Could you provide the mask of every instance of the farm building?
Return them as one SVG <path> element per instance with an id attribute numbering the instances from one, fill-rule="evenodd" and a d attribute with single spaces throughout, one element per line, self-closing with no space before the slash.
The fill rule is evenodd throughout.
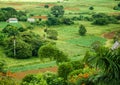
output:
<path id="1" fill-rule="evenodd" d="M 16 18 L 10 18 L 6 21 L 9 23 L 18 23 L 18 19 Z"/>
<path id="2" fill-rule="evenodd" d="M 28 18 L 27 21 L 31 23 L 35 22 L 35 19 L 33 18 Z"/>
<path id="3" fill-rule="evenodd" d="M 120 44 L 117 40 L 113 45 L 111 49 L 113 50 L 119 48 L 120 46 Z"/>

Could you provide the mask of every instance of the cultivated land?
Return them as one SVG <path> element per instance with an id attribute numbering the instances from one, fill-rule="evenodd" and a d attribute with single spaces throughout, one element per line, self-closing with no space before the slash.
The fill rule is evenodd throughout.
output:
<path id="1" fill-rule="evenodd" d="M 56 42 L 57 47 L 68 55 L 71 60 L 77 60 L 82 59 L 86 51 L 89 50 L 89 49 L 91 45 L 94 41 L 99 41 L 105 45 L 107 46 L 111 46 L 112 39 L 107 36 L 105 36 L 103 35 L 120 29 L 120 24 L 111 24 L 103 26 L 92 25 L 91 22 L 87 21 L 75 21 L 75 24 L 69 26 L 65 25 L 55 26 L 48 27 L 51 29 L 57 30 L 58 32 L 58 40 L 54 41 L 54 40 L 52 41 Z M 48 16 L 46 15 L 50 13 L 50 8 L 55 5 L 63 5 L 65 10 L 65 14 L 64 16 L 68 17 L 79 16 L 79 14 L 83 15 L 84 16 L 92 16 L 90 15 L 92 12 L 101 13 L 106 13 L 112 15 L 116 14 L 120 14 L 120 11 L 113 10 L 113 7 L 119 2 L 112 0 L 70 0 L 62 2 L 54 2 L 54 0 L 42 0 L 39 2 L 31 2 L 32 0 L 28 2 L 25 0 L 23 0 L 27 2 L 19 2 L 15 2 L 12 0 L 12 2 L 10 2 L 6 0 L 6 2 L 2 2 L 2 0 L 0 0 L 0 8 L 5 7 L 12 7 L 16 9 L 17 10 L 24 10 L 28 12 L 29 13 L 40 16 Z M 6 57 L 6 56 L 3 51 L 2 47 L 0 47 L 0 58 L 1 60 L 5 59 L 7 65 L 6 69 L 13 71 L 13 72 L 22 71 L 34 69 L 44 68 L 45 67 L 56 66 L 55 61 L 50 61 L 48 60 L 44 61 L 44 62 L 37 58 L 25 59 L 23 59 L 19 60 Z M 83 37 L 79 36 L 78 31 L 80 23 L 81 24 L 82 24 L 86 27 L 87 31 L 86 36 Z M 35 26 L 35 27 L 32 31 L 42 36 L 43 37 L 44 32 L 43 32 L 45 27 L 43 26 Z M 13 24 L 16 26 L 21 26 L 25 27 L 30 24 L 26 22 L 20 22 L 17 24 Z M 5 22 L 0 22 L 0 30 L 4 28 L 5 27 L 7 23 Z M 47 4 L 51 7 L 47 9 L 43 7 L 46 3 Z M 94 10 L 89 10 L 90 5 L 91 6 L 94 6 Z M 45 1 L 49 1 L 51 3 L 49 3 Z M 109 35 L 112 36 L 113 38 L 113 35 Z M 33 0 L 35 1 L 37 0 Z"/>

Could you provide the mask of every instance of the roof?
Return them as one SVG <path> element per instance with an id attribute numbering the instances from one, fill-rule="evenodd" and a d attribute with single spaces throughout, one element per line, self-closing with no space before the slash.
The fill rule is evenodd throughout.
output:
<path id="1" fill-rule="evenodd" d="M 16 18 L 10 18 L 7 20 L 12 21 L 18 21 L 18 19 Z"/>
<path id="2" fill-rule="evenodd" d="M 28 18 L 27 21 L 31 22 L 35 22 L 35 19 L 33 18 Z"/>

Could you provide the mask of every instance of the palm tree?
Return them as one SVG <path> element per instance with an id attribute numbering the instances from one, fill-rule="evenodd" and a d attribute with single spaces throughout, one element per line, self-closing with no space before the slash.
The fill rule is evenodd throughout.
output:
<path id="1" fill-rule="evenodd" d="M 120 83 L 119 81 L 120 77 L 120 62 L 119 64 L 120 58 L 120 49 L 114 50 L 114 51 L 108 48 L 104 47 L 100 47 L 99 50 L 96 51 L 96 55 L 92 57 L 88 57 L 89 63 L 90 63 L 98 69 L 99 69 L 99 73 L 97 76 L 97 80 L 96 83 L 100 82 L 100 83 L 107 85 L 119 85 Z M 98 76 L 99 75 L 99 78 Z"/>

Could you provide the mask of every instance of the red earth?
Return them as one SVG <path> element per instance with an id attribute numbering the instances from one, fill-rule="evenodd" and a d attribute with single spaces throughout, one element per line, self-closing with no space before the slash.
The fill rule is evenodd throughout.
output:
<path id="1" fill-rule="evenodd" d="M 115 32 L 111 32 L 107 33 L 104 33 L 103 36 L 104 37 L 108 39 L 113 39 L 115 34 Z"/>
<path id="2" fill-rule="evenodd" d="M 13 77 L 18 80 L 19 80 L 23 79 L 26 75 L 31 74 L 43 73 L 48 71 L 53 72 L 57 72 L 58 67 L 57 69 L 57 67 L 50 67 L 48 68 L 44 68 L 35 70 L 31 70 L 20 72 L 16 72 L 12 74 L 16 75 Z"/>
<path id="3" fill-rule="evenodd" d="M 110 15 L 120 15 L 120 12 L 112 12 L 110 13 L 108 14 Z"/>
<path id="4" fill-rule="evenodd" d="M 15 5 L 19 6 L 23 4 L 19 3 L 8 3 L 8 5 Z"/>
<path id="5" fill-rule="evenodd" d="M 54 6 L 56 4 L 39 4 L 39 6 L 43 6 L 48 5 L 50 7 Z"/>
<path id="6" fill-rule="evenodd" d="M 46 20 L 47 18 L 47 16 L 34 16 L 31 18 L 41 19 L 39 18 Z"/>

